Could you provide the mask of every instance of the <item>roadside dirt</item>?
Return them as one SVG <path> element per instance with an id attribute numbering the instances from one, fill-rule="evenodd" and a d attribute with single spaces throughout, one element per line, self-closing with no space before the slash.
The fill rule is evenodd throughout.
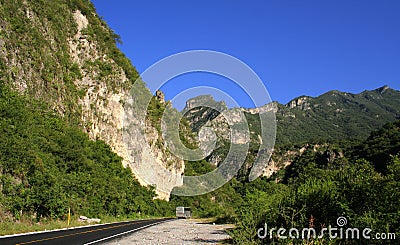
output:
<path id="1" fill-rule="evenodd" d="M 177 219 L 147 228 L 130 234 L 126 236 L 107 243 L 105 244 L 112 245 L 139 244 L 149 244 L 153 245 L 164 244 L 184 245 L 195 244 L 220 244 L 225 240 L 229 239 L 230 237 L 225 230 L 233 226 L 227 225 L 216 225 L 205 223 L 200 220 L 186 219 Z"/>

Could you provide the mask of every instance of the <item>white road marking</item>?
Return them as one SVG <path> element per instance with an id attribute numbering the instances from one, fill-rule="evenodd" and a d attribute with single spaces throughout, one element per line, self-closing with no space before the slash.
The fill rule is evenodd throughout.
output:
<path id="1" fill-rule="evenodd" d="M 134 221 L 141 221 L 139 220 L 130 220 L 132 221 L 116 222 L 106 223 L 100 224 L 90 225 L 74 227 L 64 228 L 52 230 L 48 230 L 32 232 L 17 234 L 0 236 L 0 239 L 7 238 L 22 236 L 38 234 L 55 232 L 60 231 L 72 230 L 77 229 L 93 227 L 106 225 L 115 224 L 121 224 Z"/>
<path id="2" fill-rule="evenodd" d="M 83 244 L 85 245 L 89 245 L 97 243 L 103 241 L 119 236 L 133 232 L 139 230 L 144 229 L 148 227 L 156 225 L 170 220 L 164 220 L 159 222 L 151 224 L 141 227 L 131 230 L 124 232 L 111 236 L 107 237 L 97 240 L 87 243 Z"/>

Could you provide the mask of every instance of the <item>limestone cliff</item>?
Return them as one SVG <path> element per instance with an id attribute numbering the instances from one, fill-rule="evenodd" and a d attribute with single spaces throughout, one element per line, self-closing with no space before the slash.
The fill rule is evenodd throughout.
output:
<path id="1" fill-rule="evenodd" d="M 155 144 L 143 147 L 149 143 L 145 141 L 136 142 L 138 156 L 130 157 L 122 136 L 125 102 L 131 97 L 130 88 L 139 76 L 137 72 L 128 59 L 116 47 L 119 38 L 96 13 L 94 7 L 89 1 L 83 0 L 68 1 L 64 0 L 44 1 L 35 1 L 19 0 L 15 1 L 0 1 L 0 78 L 14 89 L 26 95 L 46 102 L 68 121 L 74 124 L 79 124 L 92 140 L 100 139 L 109 144 L 116 153 L 122 157 L 124 166 L 131 167 L 134 173 L 138 170 L 135 166 L 147 165 L 151 161 L 160 166 L 179 174 L 183 172 L 185 162 L 167 155 L 166 147 L 162 144 Z M 137 130 L 136 133 L 143 134 L 138 138 L 145 139 L 145 133 L 151 139 L 158 138 L 158 132 L 152 125 L 143 121 L 139 123 L 146 130 Z M 180 184 L 179 180 L 167 180 L 164 176 L 154 176 L 158 183 L 164 183 L 170 190 L 174 186 Z M 169 199 L 169 192 L 161 191 L 156 187 L 159 198 Z M 140 177 L 136 175 L 140 183 L 146 185 L 153 185 Z M 151 94 L 146 88 L 143 93 Z M 130 163 L 129 159 L 136 159 Z"/>

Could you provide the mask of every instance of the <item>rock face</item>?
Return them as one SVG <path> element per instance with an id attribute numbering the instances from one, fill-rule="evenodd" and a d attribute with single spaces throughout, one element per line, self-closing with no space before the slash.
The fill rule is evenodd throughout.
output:
<path id="1" fill-rule="evenodd" d="M 80 89 L 86 91 L 85 96 L 79 100 L 82 110 L 81 121 L 87 126 L 86 131 L 92 139 L 101 139 L 107 142 L 117 154 L 124 158 L 123 163 L 125 167 L 130 167 L 138 180 L 143 185 L 151 185 L 160 184 L 155 187 L 158 198 L 168 200 L 170 192 L 174 186 L 182 185 L 182 180 L 179 178 L 170 179 L 168 172 L 171 171 L 175 176 L 179 176 L 183 173 L 184 167 L 184 163 L 182 159 L 175 158 L 171 155 L 167 155 L 166 146 L 162 144 L 156 144 L 159 137 L 157 130 L 148 123 L 144 121 L 140 121 L 136 124 L 137 128 L 131 128 L 135 135 L 135 140 L 130 141 L 128 150 L 122 132 L 124 125 L 124 121 L 126 111 L 123 105 L 131 96 L 128 90 L 124 89 L 116 91 L 108 87 L 107 81 L 101 81 L 94 79 L 99 71 L 82 69 L 82 79 L 76 80 L 75 85 Z M 75 11 L 74 18 L 78 27 L 77 33 L 69 42 L 71 55 L 76 63 L 83 67 L 84 63 L 100 61 L 111 65 L 115 75 L 111 79 L 124 83 L 128 80 L 125 73 L 122 68 L 116 65 L 114 61 L 105 55 L 101 55 L 97 48 L 98 44 L 89 42 L 86 36 L 82 35 L 82 31 L 87 27 L 88 22 L 85 17 L 79 11 Z M 161 103 L 165 103 L 164 95 L 161 91 L 157 91 L 156 96 Z M 146 173 L 152 176 L 147 178 L 155 182 L 150 182 L 142 175 Z M 156 172 L 155 169 L 162 169 L 165 171 Z M 142 93 L 149 93 L 148 89 Z M 153 142 L 150 146 L 147 142 Z"/>
<path id="2" fill-rule="evenodd" d="M 0 3 L 0 71 L 1 79 L 15 90 L 47 103 L 69 122 L 80 125 L 92 140 L 102 139 L 122 158 L 125 167 L 130 167 L 134 172 L 144 166 L 155 164 L 180 176 L 184 169 L 184 162 L 169 155 L 164 144 L 149 144 L 150 140 L 154 142 L 160 137 L 154 126 L 142 120 L 138 124 L 139 128 L 135 131 L 140 141 L 136 141 L 134 146 L 137 151 L 128 151 L 123 138 L 124 119 L 126 114 L 124 104 L 131 98 L 130 89 L 138 77 L 138 73 L 127 58 L 115 47 L 119 37 L 98 17 L 92 4 L 88 1 L 71 1 L 57 0 L 45 2 L 37 1 L 16 0 L 15 3 Z M 179 185 L 179 180 L 169 180 L 163 175 L 154 175 L 155 182 L 165 184 L 164 188 L 156 187 L 158 198 L 169 199 L 169 191 L 173 185 Z M 138 175 L 136 176 L 142 185 L 152 185 Z M 159 91 L 156 96 L 164 103 L 164 95 Z M 59 18 L 48 18 L 49 11 Z M 145 88 L 144 93 L 151 95 L 149 91 Z"/>
<path id="3" fill-rule="evenodd" d="M 162 103 L 165 103 L 165 97 L 164 93 L 160 90 L 157 90 L 156 92 L 156 96 L 158 100 Z"/>
<path id="4" fill-rule="evenodd" d="M 185 116 L 189 123 L 193 131 L 196 132 L 208 121 L 215 119 L 221 112 L 227 109 L 226 103 L 222 101 L 218 102 L 214 100 L 214 98 L 210 95 L 202 95 L 191 99 L 186 102 L 186 105 L 182 112 Z"/>
<path id="5" fill-rule="evenodd" d="M 261 107 L 252 109 L 236 108 L 228 109 L 224 102 L 216 102 L 210 95 L 193 98 L 187 102 L 184 115 L 195 132 L 199 130 L 199 135 L 198 139 L 201 143 L 201 145 L 212 146 L 212 150 L 209 148 L 202 148 L 208 161 L 218 166 L 224 161 L 231 150 L 232 145 L 250 146 L 244 164 L 248 169 L 259 168 L 256 172 L 263 172 L 263 166 L 268 164 L 269 157 L 271 153 L 272 146 L 263 141 L 262 133 L 260 129 L 260 116 L 264 118 L 272 112 L 276 112 L 277 108 L 275 103 L 271 103 Z M 246 154 L 246 152 L 242 152 L 239 154 Z M 218 108 L 218 111 L 212 108 Z M 211 108 L 206 108 L 208 106 Z"/>
<path id="6" fill-rule="evenodd" d="M 182 159 L 172 154 L 163 138 L 159 128 L 153 126 L 151 119 L 147 117 L 144 121 L 145 113 L 137 107 L 137 97 L 133 96 L 126 101 L 124 123 L 124 128 L 123 139 L 127 150 L 129 154 L 127 157 L 130 166 L 134 174 L 143 185 L 147 185 L 154 186 L 158 197 L 167 200 L 169 199 L 170 193 L 174 187 L 183 185 L 183 180 L 182 175 L 185 165 Z M 147 93 L 148 98 L 152 98 L 149 92 L 141 91 L 142 95 Z M 167 106 L 170 105 L 160 100 L 161 106 Z"/>
<path id="7" fill-rule="evenodd" d="M 123 89 L 115 93 L 111 87 L 104 81 L 96 79 L 96 74 L 101 71 L 94 69 L 86 69 L 85 64 L 92 62 L 99 61 L 110 64 L 115 72 L 113 77 L 116 81 L 127 82 L 128 79 L 122 69 L 108 56 L 99 52 L 98 48 L 98 44 L 82 33 L 88 27 L 89 23 L 86 17 L 78 10 L 72 14 L 77 25 L 77 31 L 75 35 L 68 40 L 70 54 L 74 62 L 79 66 L 82 77 L 74 81 L 77 88 L 85 92 L 84 96 L 77 101 L 81 107 L 81 121 L 91 139 L 101 139 L 107 142 L 117 154 L 124 158 L 123 162 L 124 166 L 129 166 L 128 157 L 122 137 L 122 134 L 124 110 L 122 102 L 126 100 L 129 95 L 128 91 Z"/>
<path id="8" fill-rule="evenodd" d="M 298 107 L 304 110 L 308 110 L 311 109 L 310 104 L 308 102 L 311 98 L 312 97 L 302 96 L 301 96 L 289 102 L 286 106 L 293 109 L 294 108 Z"/>

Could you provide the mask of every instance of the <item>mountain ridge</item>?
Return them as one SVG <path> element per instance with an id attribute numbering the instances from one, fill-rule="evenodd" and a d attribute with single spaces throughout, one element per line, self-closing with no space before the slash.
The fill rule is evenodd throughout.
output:
<path id="1" fill-rule="evenodd" d="M 255 156 L 262 141 L 259 117 L 258 113 L 274 110 L 277 124 L 276 141 L 276 146 L 278 150 L 286 145 L 303 145 L 307 142 L 317 146 L 330 142 L 337 142 L 357 138 L 362 139 L 367 137 L 370 131 L 377 130 L 386 123 L 396 121 L 400 114 L 400 92 L 385 85 L 373 90 L 366 90 L 358 94 L 354 94 L 335 90 L 329 91 L 316 97 L 306 96 L 300 96 L 285 104 L 281 104 L 274 101 L 260 108 L 240 108 L 245 115 L 249 126 L 250 134 L 250 156 L 245 165 L 250 167 Z M 199 107 L 186 110 L 184 117 L 195 132 L 201 131 L 202 126 L 212 128 L 217 137 L 216 149 L 206 158 L 217 166 L 228 152 L 230 139 L 229 130 L 229 125 L 221 112 L 217 112 L 209 108 Z M 276 170 L 276 166 L 289 165 L 283 163 L 284 156 L 281 160 L 265 163 L 266 171 L 272 172 Z M 206 97 L 202 96 L 201 99 L 212 98 L 211 104 L 218 103 L 211 96 Z M 196 104 L 196 97 L 191 99 L 191 104 Z M 248 142 L 243 138 L 242 142 Z M 278 157 L 273 154 L 274 159 Z M 275 169 L 270 171 L 271 167 Z"/>

